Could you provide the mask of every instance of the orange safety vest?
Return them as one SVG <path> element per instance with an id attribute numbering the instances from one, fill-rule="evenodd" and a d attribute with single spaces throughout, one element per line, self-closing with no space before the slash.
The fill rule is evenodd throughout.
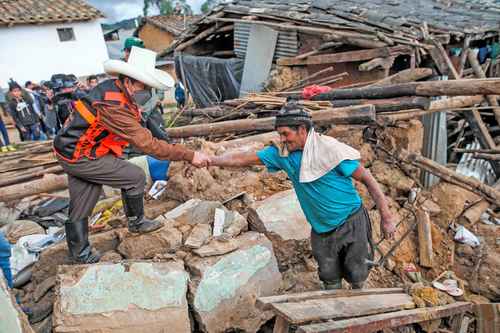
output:
<path id="1" fill-rule="evenodd" d="M 54 146 L 56 154 L 61 158 L 69 162 L 75 162 L 83 158 L 96 159 L 104 156 L 108 154 L 112 154 L 118 157 L 122 156 L 123 152 L 123 148 L 129 143 L 119 136 L 113 133 L 101 122 L 98 109 L 97 104 L 104 103 L 113 107 L 125 107 L 130 108 L 135 111 L 137 120 L 140 121 L 140 113 L 138 108 L 132 103 L 130 103 L 123 93 L 116 89 L 112 89 L 107 91 L 102 92 L 103 97 L 103 101 L 93 100 L 87 97 L 83 99 L 78 100 L 73 103 L 74 111 L 61 132 L 56 137 L 54 141 Z M 111 88 L 118 88 L 119 82 L 114 82 Z M 109 88 L 101 84 L 94 89 Z"/>

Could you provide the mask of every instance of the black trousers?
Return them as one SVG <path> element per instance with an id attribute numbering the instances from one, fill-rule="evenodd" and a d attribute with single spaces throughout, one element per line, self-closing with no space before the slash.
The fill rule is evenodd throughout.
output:
<path id="1" fill-rule="evenodd" d="M 370 268 L 366 263 L 366 259 L 373 260 L 373 253 L 371 243 L 371 222 L 368 213 L 362 205 L 359 210 L 352 214 L 342 225 L 330 232 L 319 234 L 311 230 L 311 243 L 313 255 L 319 266 L 319 278 L 326 284 L 338 284 L 343 278 L 352 284 L 359 284 L 363 282 L 367 279 Z"/>

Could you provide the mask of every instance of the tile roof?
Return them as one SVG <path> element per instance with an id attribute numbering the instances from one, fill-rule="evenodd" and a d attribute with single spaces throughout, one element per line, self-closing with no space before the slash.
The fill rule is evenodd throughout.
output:
<path id="1" fill-rule="evenodd" d="M 185 16 L 186 20 L 184 23 L 184 16 L 175 16 L 173 15 L 169 16 L 161 15 L 156 16 L 145 17 L 145 22 L 149 23 L 161 29 L 169 32 L 176 36 L 180 35 L 183 31 L 199 18 L 199 16 Z"/>
<path id="2" fill-rule="evenodd" d="M 105 16 L 98 10 L 81 0 L 0 0 L 0 26 L 4 25 L 27 24 L 38 24 L 64 22 L 94 20 Z"/>

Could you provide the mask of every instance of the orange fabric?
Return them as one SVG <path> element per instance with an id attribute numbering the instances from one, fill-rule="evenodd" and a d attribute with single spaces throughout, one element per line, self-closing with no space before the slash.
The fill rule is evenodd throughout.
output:
<path id="1" fill-rule="evenodd" d="M 88 109 L 85 105 L 81 100 L 77 100 L 74 104 L 77 111 L 89 124 L 93 124 L 95 122 L 96 118 Z"/>
<path id="2" fill-rule="evenodd" d="M 109 92 L 105 92 L 104 99 L 106 101 L 110 101 L 119 102 L 121 106 L 127 104 L 127 100 L 124 94 L 119 92 L 107 91 Z"/>

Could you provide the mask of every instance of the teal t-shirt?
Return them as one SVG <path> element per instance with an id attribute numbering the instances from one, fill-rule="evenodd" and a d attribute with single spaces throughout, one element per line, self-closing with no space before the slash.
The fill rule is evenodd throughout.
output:
<path id="1" fill-rule="evenodd" d="M 328 232 L 343 224 L 347 218 L 361 206 L 362 201 L 352 181 L 351 174 L 359 167 L 360 163 L 358 160 L 345 160 L 332 170 L 315 181 L 304 183 L 299 182 L 302 151 L 295 151 L 290 153 L 288 157 L 281 157 L 277 148 L 273 146 L 270 146 L 257 152 L 257 156 L 270 172 L 285 171 L 292 182 L 299 201 L 306 218 L 311 225 L 315 232 L 320 233 Z"/>

